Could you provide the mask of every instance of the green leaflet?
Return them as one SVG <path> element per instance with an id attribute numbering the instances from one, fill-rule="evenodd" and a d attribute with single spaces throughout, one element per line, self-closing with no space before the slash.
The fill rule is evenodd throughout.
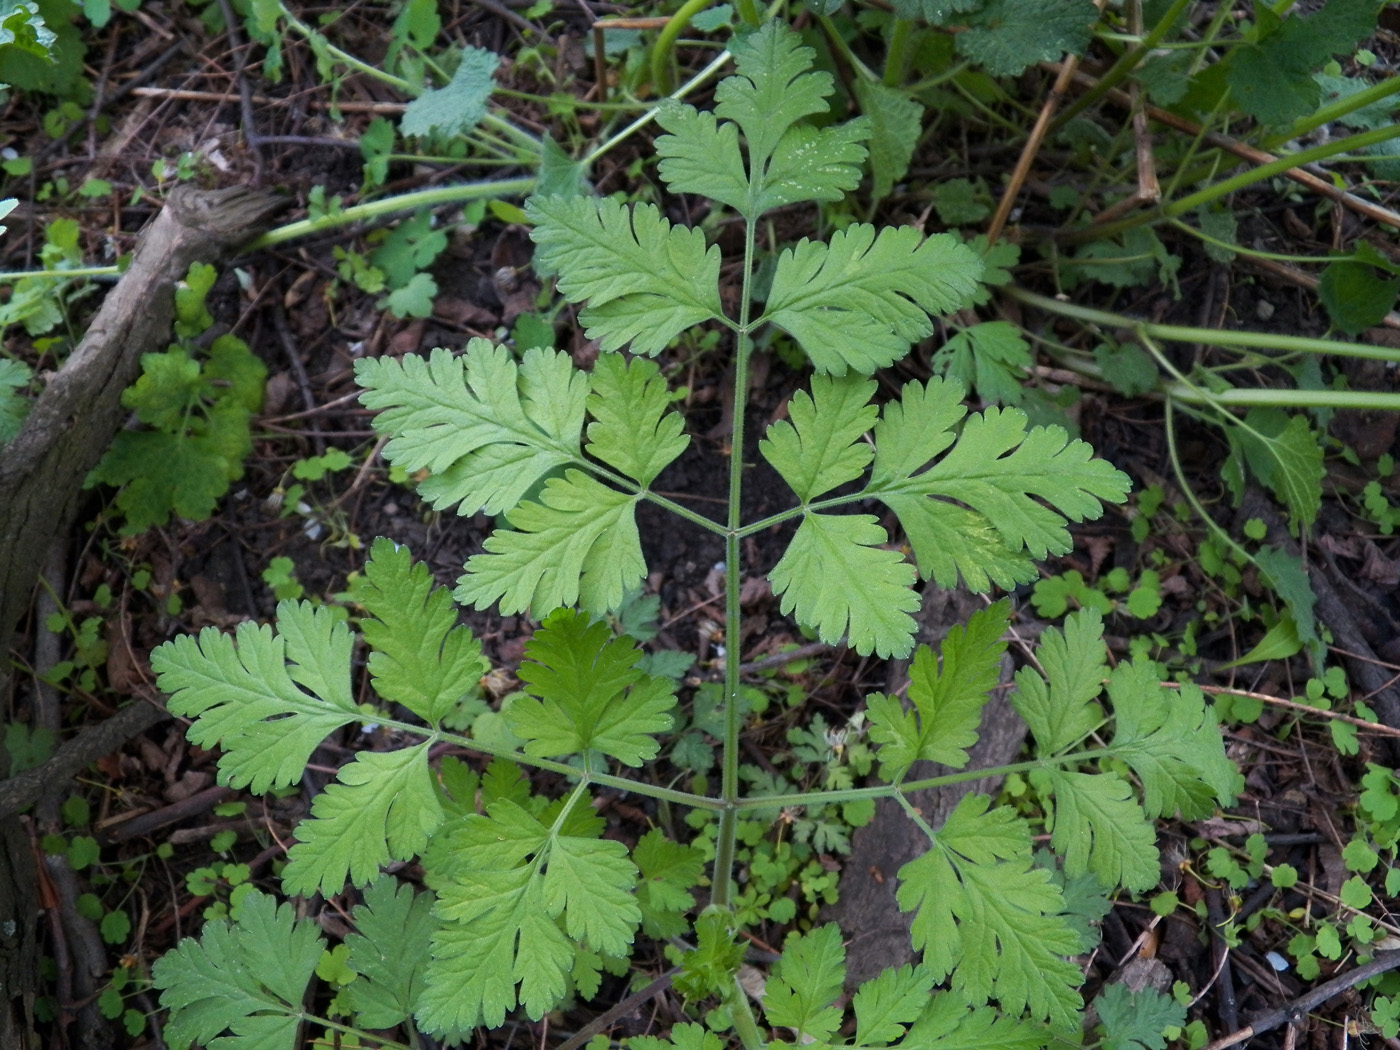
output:
<path id="1" fill-rule="evenodd" d="M 872 449 L 859 441 L 875 422 L 878 409 L 867 403 L 877 389 L 874 381 L 855 377 L 843 380 L 817 374 L 811 381 L 811 395 L 799 391 L 788 404 L 788 420 L 780 420 L 770 425 L 759 449 L 804 503 L 862 475 L 873 455 Z"/>
<path id="2" fill-rule="evenodd" d="M 431 913 L 432 895 L 414 891 L 411 885 L 399 884 L 393 877 L 381 877 L 364 889 L 362 904 L 355 907 L 352 916 L 356 931 L 346 936 L 349 967 L 360 976 L 340 993 L 348 1006 L 355 1011 L 357 1023 L 367 1028 L 390 1028 L 410 1017 L 429 957 L 430 938 L 436 925 Z"/>
<path id="3" fill-rule="evenodd" d="M 845 975 L 845 954 L 840 928 L 829 922 L 807 934 L 788 937 L 783 951 L 766 984 L 763 1002 L 764 1013 L 769 1024 L 790 1029 L 799 1044 L 810 1042 L 828 1042 L 842 1023 L 842 1010 L 832 1005 L 841 994 Z"/>
<path id="4" fill-rule="evenodd" d="M 486 114 L 487 103 L 494 87 L 494 74 L 501 59 L 495 54 L 476 47 L 468 47 L 463 50 L 459 64 L 450 82 L 445 88 L 428 90 L 408 104 L 401 119 L 400 128 L 404 135 L 426 135 L 435 133 L 447 136 L 461 135 L 473 129 Z"/>
<path id="5" fill-rule="evenodd" d="M 599 357 L 591 375 L 587 408 L 594 421 L 588 425 L 588 452 L 644 486 L 649 486 L 661 471 L 685 450 L 691 440 L 683 433 L 684 421 L 680 415 L 669 410 L 672 399 L 666 380 L 653 362 L 636 359 L 626 363 L 618 356 Z"/>

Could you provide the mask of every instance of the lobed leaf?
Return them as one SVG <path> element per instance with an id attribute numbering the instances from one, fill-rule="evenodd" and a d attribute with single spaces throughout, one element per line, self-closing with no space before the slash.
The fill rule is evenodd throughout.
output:
<path id="1" fill-rule="evenodd" d="M 330 609 L 285 600 L 277 608 L 277 632 L 249 621 L 240 624 L 232 638 L 209 626 L 198 637 L 180 636 L 152 651 L 151 664 L 160 688 L 169 694 L 168 708 L 173 714 L 194 719 L 186 734 L 191 742 L 205 748 L 222 747 L 219 770 L 224 784 L 260 793 L 297 783 L 313 751 L 329 733 L 361 717 L 350 688 L 350 660 L 353 641 L 346 625 L 336 620 Z"/>
<path id="2" fill-rule="evenodd" d="M 400 129 L 404 135 L 422 136 L 435 133 L 447 136 L 462 135 L 474 128 L 486 114 L 487 103 L 494 88 L 494 75 L 500 61 L 499 55 L 476 47 L 465 47 L 449 85 L 441 89 L 429 89 L 408 104 L 400 121 Z"/>
<path id="3" fill-rule="evenodd" d="M 805 350 L 817 371 L 843 375 L 849 368 L 866 375 L 907 355 L 912 344 L 933 334 L 929 313 L 949 313 L 969 304 L 984 268 L 976 253 L 947 233 L 926 238 L 914 227 L 887 227 L 879 231 L 867 224 L 854 224 L 832 235 L 829 245 L 804 239 L 778 257 L 764 319 L 789 332 Z"/>
<path id="4" fill-rule="evenodd" d="M 862 983 L 855 993 L 852 1002 L 856 1018 L 855 1046 L 867 1047 L 893 1043 L 904 1035 L 908 1025 L 919 1018 L 929 1004 L 934 977 L 926 966 L 905 965 L 897 968 L 887 968 L 874 978 Z"/>
<path id="5" fill-rule="evenodd" d="M 987 1005 L 968 1006 L 956 993 L 942 991 L 934 993 L 922 1015 L 912 1027 L 904 1047 L 935 1047 L 939 1050 L 1038 1050 L 1055 1041 L 1055 1033 L 1046 1028 Z"/>
<path id="6" fill-rule="evenodd" d="M 1101 724 L 1104 712 L 1095 701 L 1102 691 L 1102 684 L 1107 675 L 1106 652 L 1102 639 L 1102 616 L 1097 610 L 1083 609 L 1066 618 L 1063 632 L 1054 628 L 1047 629 L 1041 636 L 1037 657 L 1044 671 L 1044 678 L 1031 667 L 1022 667 L 1016 674 L 1016 689 L 1008 699 L 1036 738 L 1036 754 L 1042 757 L 1056 755 L 1076 745 Z"/>
<path id="7" fill-rule="evenodd" d="M 859 440 L 875 423 L 878 410 L 868 403 L 876 388 L 875 381 L 854 377 L 838 379 L 816 374 L 811 380 L 811 394 L 799 391 L 788 404 L 788 420 L 779 420 L 770 425 L 758 448 L 804 503 L 862 475 L 873 455 L 872 448 Z"/>
<path id="8" fill-rule="evenodd" d="M 959 53 L 978 64 L 991 76 L 1016 76 L 1039 61 L 1058 61 L 1064 53 L 1083 54 L 1091 39 L 1091 31 L 1099 12 L 1091 0 L 1045 0 L 1030 6 L 1019 0 L 986 0 L 964 33 L 957 34 L 956 42 Z"/>
<path id="9" fill-rule="evenodd" d="M 352 914 L 355 930 L 344 938 L 348 951 L 347 965 L 360 977 L 345 988 L 341 996 L 355 1012 L 356 1023 L 363 1028 L 380 1029 L 396 1027 L 411 1015 L 429 959 L 430 938 L 437 926 L 432 914 L 432 894 L 414 892 L 413 887 L 386 875 L 372 882 L 363 892 L 363 903 L 355 907 Z"/>
<path id="10" fill-rule="evenodd" d="M 509 350 L 483 339 L 472 339 L 460 358 L 439 347 L 426 359 L 412 354 L 401 359 L 362 359 L 356 363 L 356 382 L 366 389 L 360 401 L 375 411 L 374 429 L 390 438 L 384 449 L 385 459 L 411 473 L 426 470 L 431 475 L 419 485 L 420 495 L 439 511 L 459 504 L 459 514 L 499 514 L 515 506 L 542 479 L 565 464 L 581 460 L 580 439 L 587 395 L 588 377 L 574 369 L 568 355 L 545 349 L 527 350 L 518 366 Z"/>
<path id="11" fill-rule="evenodd" d="M 589 301 L 580 318 L 590 338 L 598 339 L 604 351 L 616 350 L 630 343 L 634 353 L 656 356 L 682 331 L 708 320 L 724 318 L 718 290 L 720 249 L 706 246 L 702 231 L 672 226 L 652 204 L 637 204 L 631 210 L 614 200 L 556 196 L 531 198 L 526 207 L 540 263 L 559 273 L 558 289 L 569 302 Z"/>
<path id="12" fill-rule="evenodd" d="M 1153 888 L 1161 879 L 1154 829 L 1134 797 L 1130 784 L 1112 770 L 1093 774 L 1053 768 L 1033 773 L 1033 780 L 1054 799 L 1051 844 L 1064 861 L 1066 872 L 1072 877 L 1090 873 L 1105 887 L 1121 886 L 1135 893 Z"/>
<path id="13" fill-rule="evenodd" d="M 684 434 L 684 419 L 670 408 L 672 399 L 666 381 L 654 363 L 638 359 L 625 361 L 618 356 L 600 356 L 592 370 L 587 408 L 594 421 L 588 425 L 588 452 L 646 487 L 689 445 L 689 437 Z"/>
<path id="14" fill-rule="evenodd" d="M 696 846 L 671 842 L 659 828 L 653 828 L 644 835 L 633 849 L 632 859 L 640 871 L 637 894 L 644 932 L 653 937 L 677 936 L 689 926 L 681 915 L 696 905 L 695 897 L 690 891 L 703 878 L 704 856 Z"/>
<path id="15" fill-rule="evenodd" d="M 782 953 L 765 986 L 763 1008 L 768 1025 L 791 1028 L 799 1044 L 812 1042 L 827 1043 L 841 1025 L 843 1010 L 833 1005 L 841 994 L 846 972 L 844 947 L 840 928 L 835 923 L 828 923 L 805 934 L 794 934 L 787 939 Z"/>

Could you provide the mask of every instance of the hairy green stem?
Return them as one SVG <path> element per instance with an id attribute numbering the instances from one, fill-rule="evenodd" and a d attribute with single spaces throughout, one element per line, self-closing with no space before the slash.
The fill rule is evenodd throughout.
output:
<path id="1" fill-rule="evenodd" d="M 759 1028 L 749 1003 L 747 994 L 736 974 L 732 982 L 730 995 L 727 997 L 734 1028 L 745 1050 L 764 1050 L 768 1045 Z"/>
<path id="2" fill-rule="evenodd" d="M 709 6 L 711 0 L 687 0 L 665 24 L 652 47 L 650 62 L 652 84 L 658 94 L 669 95 L 673 88 L 671 76 L 671 62 L 676 40 L 694 16 Z"/>

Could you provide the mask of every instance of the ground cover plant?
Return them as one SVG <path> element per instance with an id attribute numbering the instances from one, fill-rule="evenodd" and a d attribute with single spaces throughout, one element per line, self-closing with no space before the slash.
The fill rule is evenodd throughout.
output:
<path id="1" fill-rule="evenodd" d="M 16 658 L 5 742 L 11 774 L 54 768 L 56 732 L 128 696 L 165 697 L 190 730 L 155 731 L 34 811 L 53 901 L 39 1023 L 55 1038 L 141 1045 L 435 1045 L 444 1041 L 704 1047 L 739 1044 L 1204 1046 L 1299 1023 L 1392 1036 L 1400 985 L 1388 972 L 1395 796 L 1384 625 L 1393 614 L 1395 397 L 1385 381 L 1396 279 L 1387 243 L 1393 46 L 1372 2 L 1270 8 L 1187 3 L 923 4 L 635 9 L 356 7 L 330 15 L 289 4 L 205 5 L 169 25 L 207 47 L 198 80 L 93 79 L 94 67 L 163 70 L 164 3 L 21 8 L 0 51 L 18 112 L 54 138 L 0 157 L 20 212 L 0 364 L 0 442 L 17 434 L 111 267 L 161 188 L 242 175 L 290 187 L 307 208 L 223 273 L 191 272 L 175 347 L 155 346 L 106 467 L 93 475 L 85 541 L 50 568 Z M 887 885 L 889 922 L 909 922 L 913 944 L 867 968 L 855 876 Z M 153 139 L 112 129 L 134 161 L 79 170 L 73 154 L 129 107 L 156 107 Z M 1010 758 L 974 758 L 1001 722 L 1030 729 Z M 913 851 L 882 870 L 866 863 L 874 836 L 908 835 Z M 952 619 L 930 620 L 946 588 L 988 595 Z M 975 780 L 945 811 L 925 797 Z M 1338 610 L 1365 601 L 1374 636 Z M 17 53 L 56 63 L 42 81 Z"/>

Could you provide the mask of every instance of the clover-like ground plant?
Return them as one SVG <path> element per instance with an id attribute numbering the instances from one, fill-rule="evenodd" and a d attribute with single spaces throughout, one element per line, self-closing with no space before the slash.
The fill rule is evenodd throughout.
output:
<path id="1" fill-rule="evenodd" d="M 957 381 L 913 381 L 881 405 L 873 375 L 933 333 L 931 317 L 986 300 L 983 254 L 952 236 L 854 223 L 824 242 L 803 240 L 777 254 L 764 299 L 754 299 L 759 223 L 768 211 L 801 202 L 837 201 L 859 184 L 866 121 L 814 125 L 833 87 L 794 32 L 775 21 L 733 46 L 736 73 L 718 85 L 713 113 L 670 102 L 660 111 L 659 174 L 673 192 L 701 195 L 739 215 L 745 233 L 737 316 L 720 299 L 721 252 L 698 230 L 671 225 L 654 206 L 578 197 L 537 197 L 527 205 L 539 258 L 603 351 L 589 373 L 552 348 L 513 351 L 477 338 L 462 353 L 361 361 L 357 374 L 392 463 L 423 477 L 419 492 L 435 508 L 505 516 L 450 595 L 392 541 L 376 540 L 357 589 L 358 635 L 328 608 L 285 600 L 274 624 L 175 638 L 151 657 L 173 712 L 191 719 L 190 740 L 220 750 L 221 781 L 260 793 L 294 786 L 318 743 L 344 726 L 380 726 L 385 748 L 357 751 L 300 822 L 280 873 L 282 896 L 341 895 L 354 930 L 331 952 L 318 925 L 256 889 L 235 897 L 230 921 L 213 920 L 155 964 L 171 1047 L 291 1048 L 303 1030 L 384 1045 L 451 1044 L 519 1013 L 533 1020 L 597 995 L 605 973 L 625 974 L 639 935 L 672 941 L 676 988 L 692 1003 L 713 1002 L 704 1020 L 630 1042 L 641 1050 L 717 1050 L 731 1038 L 749 1050 L 771 1045 L 1040 1047 L 1081 1027 L 1079 956 L 1093 941 L 1072 900 L 1151 889 L 1159 878 L 1153 819 L 1208 814 L 1236 783 L 1212 711 L 1197 688 L 1163 689 L 1160 667 L 1140 659 L 1107 667 L 1099 615 L 1083 611 L 1041 637 L 1035 663 L 1016 674 L 1011 701 L 1034 735 L 1028 769 L 1046 806 L 1053 858 L 1033 858 L 1028 821 L 983 795 L 968 795 L 940 828 L 929 826 L 905 799 L 917 760 L 964 768 L 1003 651 L 1010 604 L 992 603 L 932 650 L 914 652 L 907 697 L 869 696 L 865 720 L 879 767 L 870 785 L 787 796 L 745 797 L 739 775 L 741 541 L 779 523 L 796 523 L 789 547 L 767 574 L 784 610 L 824 641 L 889 658 L 912 652 L 919 579 L 985 591 L 1033 579 L 1034 561 L 1071 547 L 1067 526 L 1125 498 L 1127 478 L 1057 427 L 1033 427 L 1012 408 L 969 413 Z M 927 851 L 898 871 L 898 907 L 911 913 L 919 965 L 889 969 L 856 990 L 845 1015 L 842 933 L 833 925 L 793 931 L 758 1000 L 736 981 L 746 948 L 734 915 L 736 826 L 747 812 L 881 797 L 898 799 L 927 837 Z M 675 682 L 646 672 L 640 647 L 604 618 L 642 585 L 647 572 L 634 513 L 645 500 L 724 540 L 727 657 L 718 793 L 683 792 L 650 776 L 676 715 Z M 727 513 L 711 521 L 651 488 L 689 441 L 666 379 L 649 358 L 699 324 L 731 332 L 734 374 Z M 814 373 L 758 447 L 793 492 L 794 506 L 760 521 L 741 520 L 748 376 L 755 332 L 777 327 L 809 356 Z M 599 789 L 713 813 L 718 823 L 712 857 L 653 828 L 632 845 L 608 837 L 592 803 Z M 453 602 L 539 620 L 517 669 L 524 691 L 499 712 L 477 698 L 488 665 Z M 1132 1027 L 1145 1013 L 1120 994 L 1099 998 L 1101 1023 Z M 375 704 L 358 703 L 351 664 L 362 643 Z M 561 798 L 536 794 L 526 768 L 571 786 Z M 909 562 L 872 510 L 892 513 L 913 552 Z M 482 767 L 430 753 L 445 743 L 492 759 Z"/>

